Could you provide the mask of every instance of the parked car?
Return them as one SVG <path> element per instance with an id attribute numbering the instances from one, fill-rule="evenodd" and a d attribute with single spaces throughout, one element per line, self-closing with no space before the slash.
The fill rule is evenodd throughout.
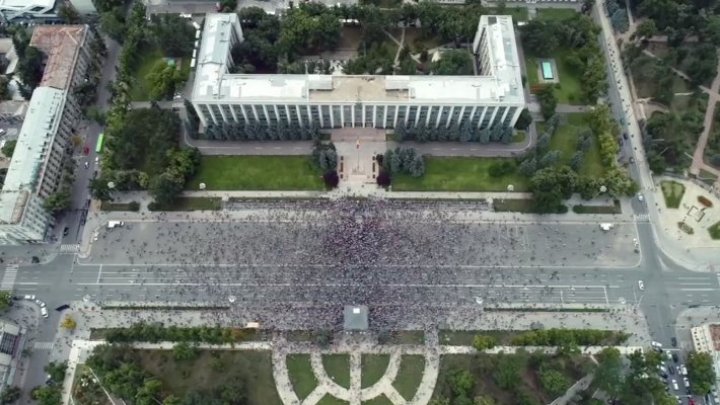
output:
<path id="1" fill-rule="evenodd" d="M 25 295 L 24 298 L 25 300 L 34 301 L 36 297 L 34 296 L 36 295 Z"/>
<path id="2" fill-rule="evenodd" d="M 63 236 L 68 236 L 69 232 L 70 228 L 69 230 L 69 227 L 65 227 L 63 231 Z"/>
<path id="3" fill-rule="evenodd" d="M 673 347 L 677 347 L 677 338 L 675 337 L 671 337 L 671 344 Z"/>
<path id="4" fill-rule="evenodd" d="M 44 308 L 46 307 L 46 304 L 42 301 L 38 299 L 36 299 L 35 302 L 39 307 Z"/>
<path id="5" fill-rule="evenodd" d="M 675 352 L 672 353 L 672 358 L 675 363 L 678 363 L 679 361 L 679 357 L 677 353 Z"/>
<path id="6" fill-rule="evenodd" d="M 47 309 L 47 308 L 44 307 L 40 309 L 41 316 L 44 318 L 48 318 L 49 316 Z"/>

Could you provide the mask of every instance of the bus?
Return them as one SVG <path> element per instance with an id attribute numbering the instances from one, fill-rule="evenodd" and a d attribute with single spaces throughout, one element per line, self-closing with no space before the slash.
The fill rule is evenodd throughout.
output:
<path id="1" fill-rule="evenodd" d="M 103 147 L 104 137 L 104 133 L 100 133 L 98 137 L 96 145 L 96 150 L 95 148 L 96 153 L 101 153 Z"/>

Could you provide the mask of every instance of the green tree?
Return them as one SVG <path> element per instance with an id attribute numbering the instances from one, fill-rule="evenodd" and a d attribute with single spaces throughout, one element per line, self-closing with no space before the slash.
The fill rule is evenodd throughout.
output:
<path id="1" fill-rule="evenodd" d="M 2 152 L 6 157 L 11 158 L 13 155 L 17 142 L 17 140 L 8 140 L 2 148 Z"/>
<path id="2" fill-rule="evenodd" d="M 688 377 L 692 382 L 691 386 L 692 390 L 695 395 L 707 395 L 715 385 L 716 375 L 713 366 L 713 361 L 710 355 L 706 353 L 691 352 L 688 357 L 687 361 Z"/>
<path id="3" fill-rule="evenodd" d="M 497 342 L 495 338 L 491 336 L 485 335 L 476 335 L 473 340 L 473 346 L 476 350 L 481 351 L 495 347 Z"/>
<path id="4" fill-rule="evenodd" d="M 188 19 L 183 18 L 175 14 L 163 14 L 159 15 L 155 14 L 151 16 L 152 22 L 151 30 L 164 54 L 174 57 L 186 57 L 192 54 L 193 46 L 195 35 L 195 30 Z"/>
<path id="5" fill-rule="evenodd" d="M 524 108 L 521 112 L 521 113 L 515 125 L 515 128 L 519 130 L 524 130 L 528 128 L 532 122 L 532 116 L 527 108 Z"/>
<path id="6" fill-rule="evenodd" d="M 547 392 L 556 397 L 564 394 L 571 384 L 567 376 L 566 376 L 560 371 L 553 369 L 541 367 L 539 374 L 540 382 L 542 386 Z"/>
<path id="7" fill-rule="evenodd" d="M 225 12 L 234 12 L 237 8 L 237 0 L 222 0 L 219 2 L 220 6 L 220 11 Z"/>
<path id="8" fill-rule="evenodd" d="M 42 79 L 44 55 L 38 48 L 29 45 L 25 50 L 24 55 L 18 63 L 17 69 L 20 79 L 29 93 L 36 88 Z"/>
<path id="9" fill-rule="evenodd" d="M 11 95 L 8 87 L 9 81 L 8 77 L 3 75 L 0 75 L 0 101 L 9 100 Z"/>
<path id="10" fill-rule="evenodd" d="M 440 59 L 431 63 L 431 72 L 437 75 L 473 75 L 473 61 L 472 54 L 466 50 L 458 49 L 453 49 L 442 52 Z"/>
<path id="11" fill-rule="evenodd" d="M 613 398 L 617 397 L 620 391 L 623 381 L 623 371 L 622 356 L 618 349 L 614 348 L 604 348 L 596 357 L 599 363 L 595 372 L 594 383 Z"/>
<path id="12" fill-rule="evenodd" d="M 12 303 L 12 296 L 10 291 L 0 291 L 0 311 L 4 310 L 10 307 Z"/>
<path id="13" fill-rule="evenodd" d="M 16 386 L 7 386 L 0 395 L 0 404 L 5 405 L 9 405 L 14 403 L 21 398 L 22 392 L 20 388 Z"/>
<path id="14" fill-rule="evenodd" d="M 42 386 L 44 387 L 37 387 L 32 390 L 31 397 L 38 402 L 39 405 L 57 405 L 62 402 L 62 398 L 60 390 L 58 387 Z"/>
<path id="15" fill-rule="evenodd" d="M 175 64 L 169 63 L 162 59 L 156 62 L 146 77 L 150 85 L 150 89 L 149 96 L 151 100 L 160 100 L 170 98 L 175 90 L 176 84 L 182 80 L 181 73 Z"/>
<path id="16" fill-rule="evenodd" d="M 149 188 L 150 193 L 153 197 L 155 202 L 161 206 L 170 205 L 182 191 L 184 187 L 185 179 L 178 173 L 167 171 L 155 177 L 151 180 Z"/>
<path id="17" fill-rule="evenodd" d="M 122 42 L 125 40 L 126 29 L 125 20 L 123 14 L 122 8 L 118 6 L 100 13 L 100 26 L 103 32 L 104 32 L 110 37 L 117 41 Z"/>
<path id="18" fill-rule="evenodd" d="M 66 3 L 61 5 L 57 15 L 62 19 L 64 23 L 69 24 L 76 24 L 81 22 L 81 18 L 78 12 L 74 8 L 71 4 Z"/>
<path id="19" fill-rule="evenodd" d="M 657 27 L 654 20 L 650 19 L 646 19 L 641 23 L 637 27 L 635 33 L 636 36 L 642 39 L 649 38 L 653 36 L 657 33 Z"/>
<path id="20" fill-rule="evenodd" d="M 71 197 L 70 190 L 66 188 L 62 188 L 62 189 L 50 195 L 44 200 L 43 205 L 44 208 L 54 214 L 56 214 L 70 207 Z"/>
<path id="21" fill-rule="evenodd" d="M 67 362 L 58 363 L 54 362 L 51 362 L 45 366 L 44 370 L 49 376 L 52 381 L 59 384 L 62 384 L 64 380 L 67 367 Z"/>
<path id="22" fill-rule="evenodd" d="M 557 99 L 554 93 L 554 88 L 551 86 L 545 86 L 537 95 L 543 117 L 547 120 L 548 119 L 555 114 L 555 112 L 557 105 Z"/>
<path id="23" fill-rule="evenodd" d="M 187 342 L 181 342 L 174 345 L 173 350 L 173 355 L 176 361 L 186 361 L 195 359 L 199 353 L 196 347 L 192 346 Z"/>
<path id="24" fill-rule="evenodd" d="M 521 33 L 523 40 L 523 44 L 527 52 L 532 55 L 540 57 L 550 57 L 560 44 L 556 34 L 556 28 L 554 22 L 537 19 L 533 19 L 521 28 Z"/>

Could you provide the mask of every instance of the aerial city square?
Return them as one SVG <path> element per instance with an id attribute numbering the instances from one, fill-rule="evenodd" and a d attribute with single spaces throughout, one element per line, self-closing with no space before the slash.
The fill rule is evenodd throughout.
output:
<path id="1" fill-rule="evenodd" d="M 81 405 L 562 405 L 720 405 L 720 112 L 715 110 L 720 96 L 720 0 L 105 0 L 0 0 L 0 404 Z"/>

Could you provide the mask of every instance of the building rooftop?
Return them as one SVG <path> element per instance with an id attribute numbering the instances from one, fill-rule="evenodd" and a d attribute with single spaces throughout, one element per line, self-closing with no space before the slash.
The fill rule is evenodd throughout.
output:
<path id="1" fill-rule="evenodd" d="M 34 91 L 28 107 L 27 113 L 18 137 L 16 146 L 0 196 L 0 223 L 16 223 L 21 219 L 25 205 L 41 176 L 45 161 L 62 114 L 65 92 L 60 90 L 47 87 L 38 87 Z"/>
<path id="2" fill-rule="evenodd" d="M 29 0 L 0 0 L 0 8 L 13 8 L 22 9 L 30 5 L 42 7 L 53 7 L 55 4 L 55 0 L 33 0 L 30 3 Z"/>
<path id="3" fill-rule="evenodd" d="M 369 326 L 368 319 L 368 307 L 363 305 L 359 306 L 348 306 L 350 305 L 344 307 L 344 329 L 350 331 L 367 330 Z"/>
<path id="4" fill-rule="evenodd" d="M 208 14 L 203 32 L 192 98 L 196 101 L 218 101 L 242 103 L 265 102 L 276 103 L 329 102 L 361 102 L 446 103 L 485 103 L 502 102 L 524 104 L 520 64 L 518 59 L 512 18 L 508 16 L 494 16 L 493 20 L 482 15 L 479 26 L 487 28 L 492 64 L 490 71 L 475 76 L 435 76 L 317 75 L 227 74 L 225 63 L 229 56 L 229 38 L 232 33 L 231 23 L 237 20 L 236 14 Z"/>
<path id="5" fill-rule="evenodd" d="M 233 26 L 240 27 L 238 16 L 234 13 L 225 13 L 221 14 L 207 14 L 205 20 L 199 52 L 197 58 L 196 79 L 194 84 L 196 88 L 195 92 L 200 93 L 200 92 L 212 95 L 218 87 L 218 83 L 227 71 L 226 64 L 230 56 L 231 49 L 231 40 L 233 33 Z"/>
<path id="6" fill-rule="evenodd" d="M 85 36 L 87 32 L 87 27 L 83 25 L 42 25 L 34 28 L 30 43 L 29 45 L 40 49 L 47 57 L 46 64 L 41 82 L 38 86 L 47 86 L 62 90 L 66 90 L 70 83 L 77 56 L 84 41 Z"/>

